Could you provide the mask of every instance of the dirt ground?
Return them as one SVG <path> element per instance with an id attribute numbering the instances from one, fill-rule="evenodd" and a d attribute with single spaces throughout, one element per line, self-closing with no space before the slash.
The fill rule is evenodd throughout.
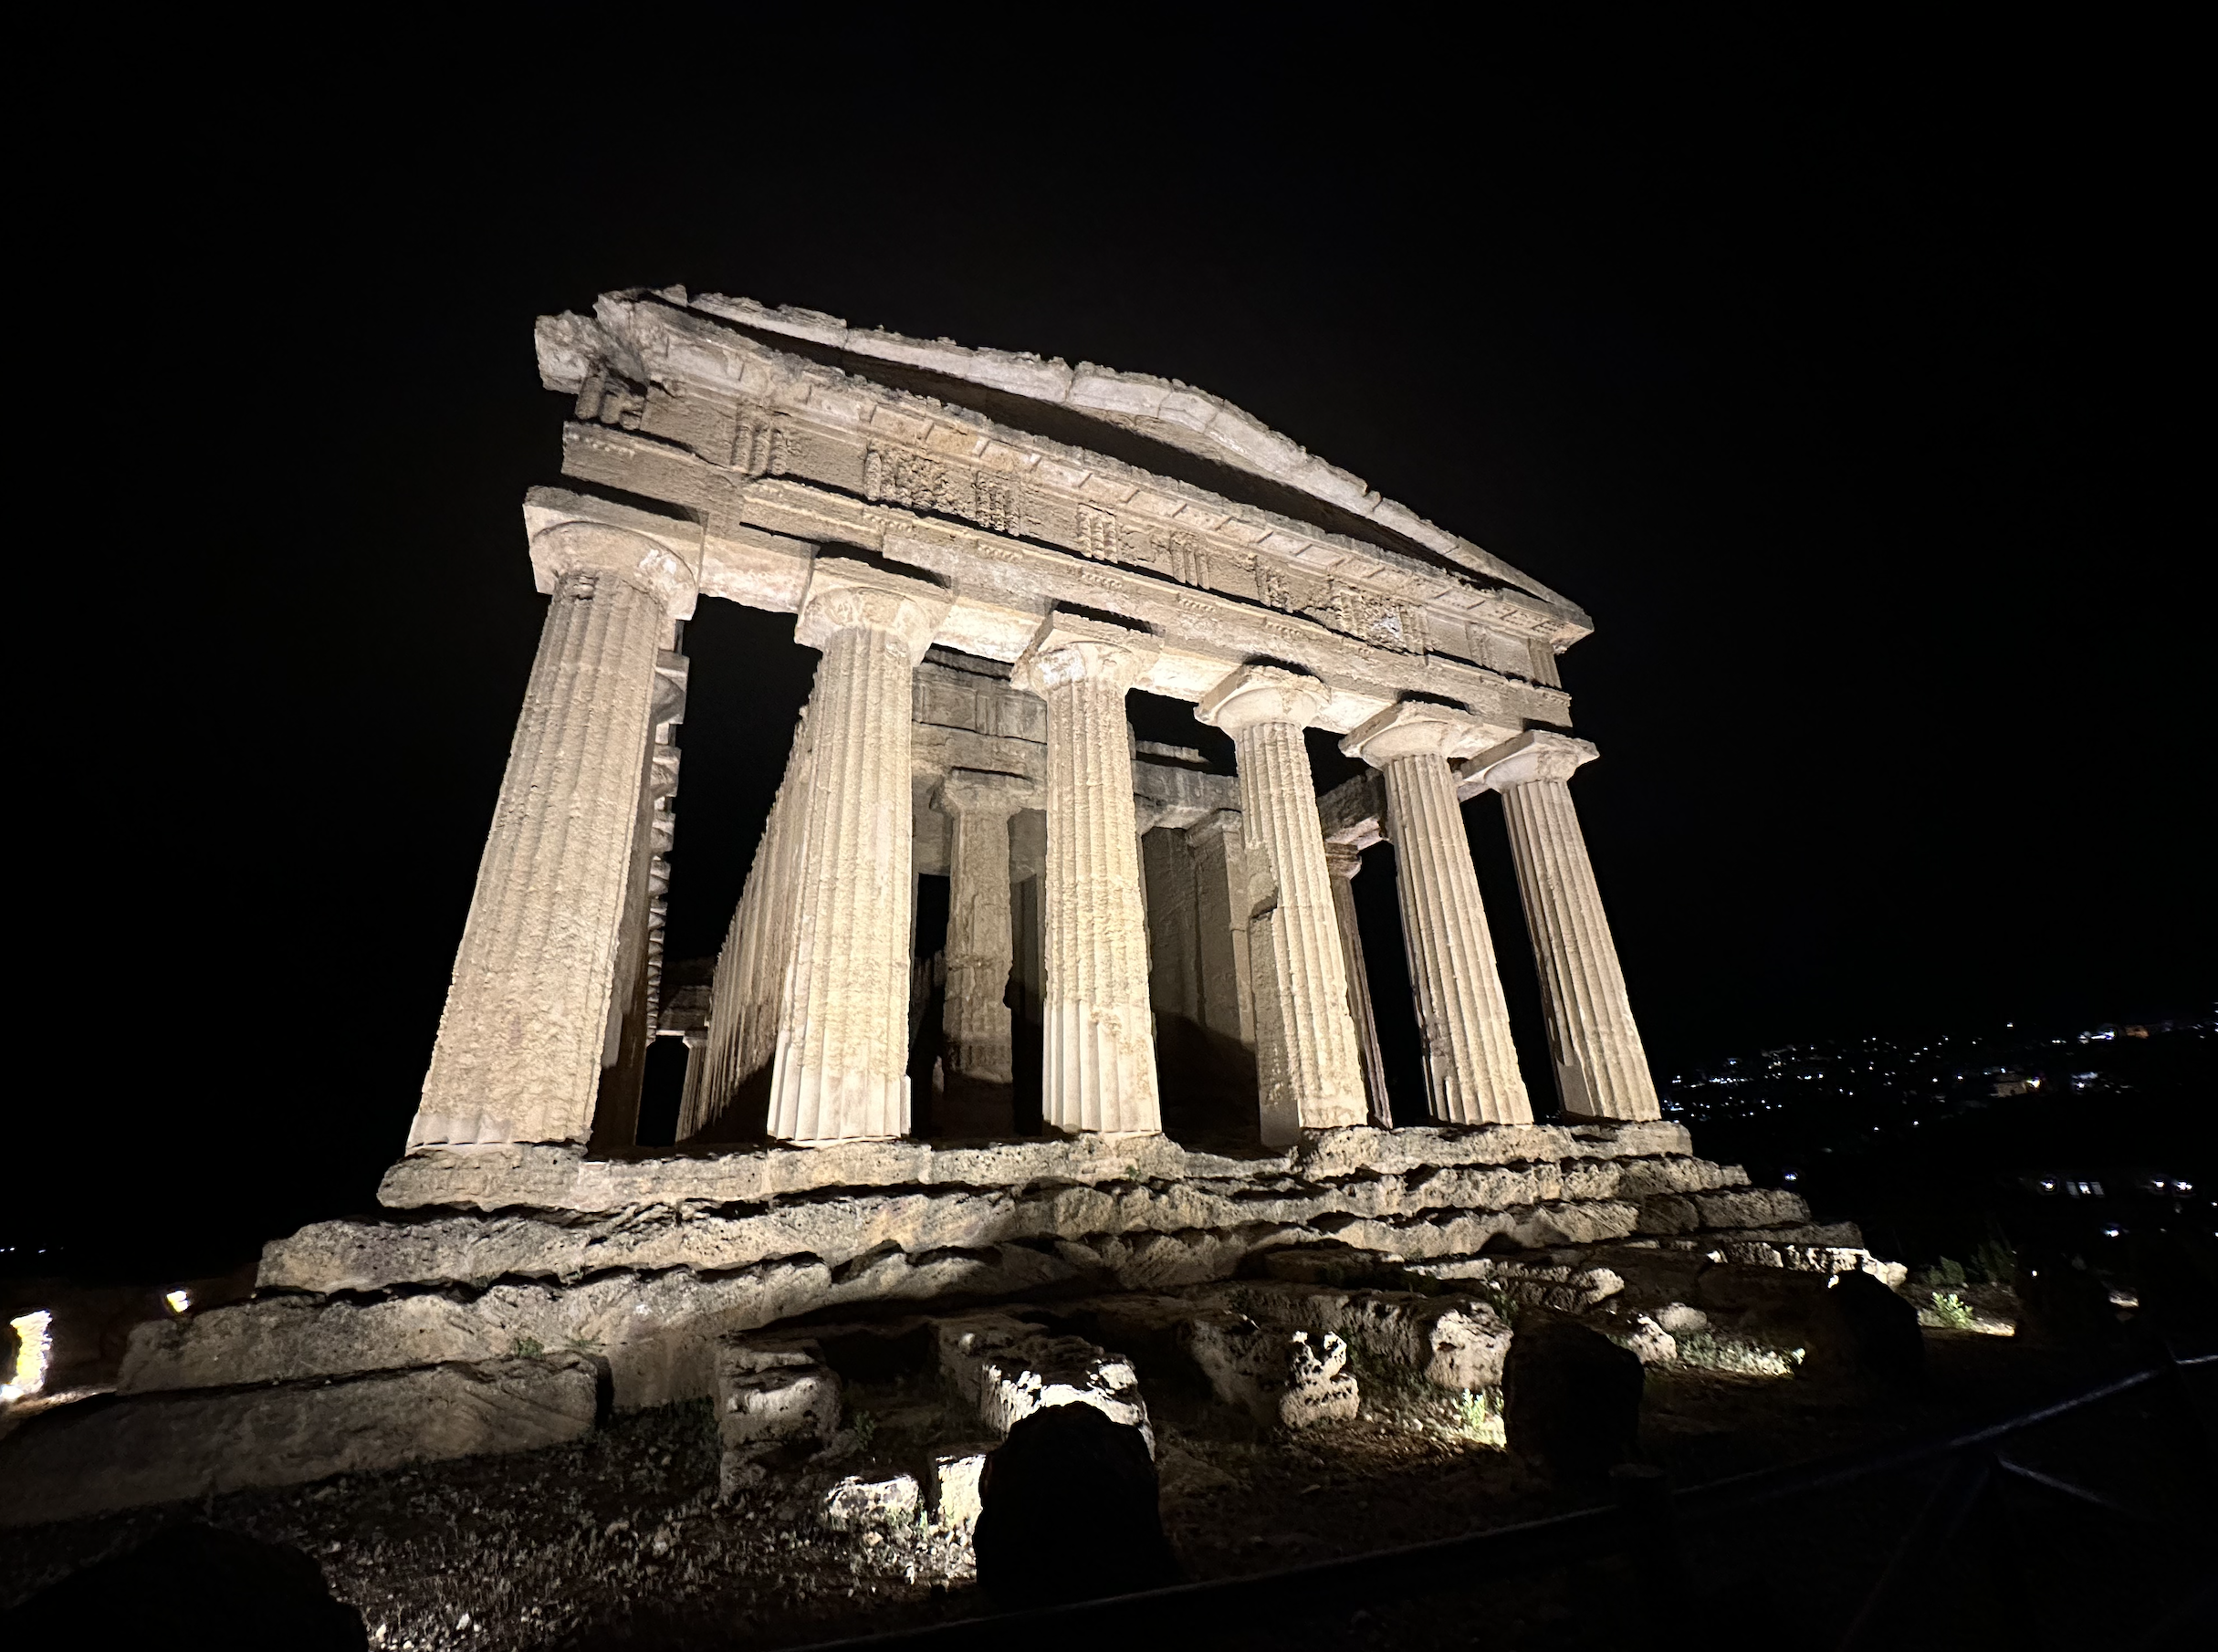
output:
<path id="1" fill-rule="evenodd" d="M 825 1487 L 867 1460 L 893 1461 L 934 1426 L 932 1398 L 892 1385 L 847 1396 L 874 1421 L 867 1454 L 776 1475 L 727 1506 L 716 1500 L 718 1447 L 706 1402 L 623 1417 L 567 1448 L 338 1479 L 16 1532 L 0 1551 L 0 1605 L 185 1517 L 297 1546 L 319 1560 L 335 1594 L 361 1609 L 374 1647 L 583 1652 L 604 1647 L 775 1647 L 921 1626 L 988 1610 L 970 1575 L 967 1540 L 912 1522 L 835 1532 L 819 1515 Z M 1266 1433 L 1173 1385 L 1150 1388 L 1167 1531 L 1190 1578 L 1250 1574 L 1508 1524 L 1577 1507 L 1501 1449 L 1499 1424 L 1480 1403 L 1362 1368 L 1364 1414 L 1293 1435 Z M 1607 1558 L 1479 1583 L 1449 1578 L 1420 1598 L 1356 1602 L 1211 1633 L 1210 1646 L 1564 1647 L 1638 1641 L 1662 1646 L 1704 1618 L 1756 1616 L 1763 1639 L 1784 1646 L 1833 1644 L 1931 1490 L 1930 1469 L 1682 1528 L 1684 1567 L 1659 1599 L 1658 1577 Z M 2001 1556 L 1986 1516 L 1951 1550 L 1913 1553 L 1903 1600 L 1879 1645 L 2040 1645 L 2019 1631 L 2045 1579 L 2075 1602 L 2033 1611 L 2034 1629 L 2066 1645 L 2130 1646 L 2209 1565 L 2212 1474 L 2176 1399 L 2150 1388 L 2024 1437 L 2017 1460 L 2160 1515 L 2153 1528 L 2024 1483 L 2012 1490 Z M 2046 1354 L 1997 1336 L 1928 1330 L 1929 1389 L 1913 1401 L 1853 1402 L 1790 1378 L 1660 1364 L 1648 1374 L 1642 1448 L 1680 1487 L 2013 1412 L 2132 1365 L 2129 1353 Z M 2218 1420 L 2218 1383 L 2197 1376 L 2203 1418 Z"/>

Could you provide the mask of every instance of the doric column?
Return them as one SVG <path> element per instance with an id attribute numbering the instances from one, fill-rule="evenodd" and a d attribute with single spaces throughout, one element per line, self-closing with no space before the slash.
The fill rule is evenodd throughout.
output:
<path id="1" fill-rule="evenodd" d="M 810 708 L 811 768 L 795 904 L 797 925 L 782 997 L 767 1131 L 776 1140 L 815 1142 L 903 1135 L 908 1127 L 907 1052 L 912 883 L 911 718 L 913 674 L 950 601 L 944 591 L 844 559 L 818 558 L 801 604 L 797 640 L 821 652 Z"/>
<path id="2" fill-rule="evenodd" d="M 1200 1018 L 1209 1030 L 1230 1042 L 1251 1050 L 1255 1040 L 1252 981 L 1250 965 L 1249 904 L 1245 843 L 1241 814 L 1236 810 L 1221 810 L 1186 830 L 1193 871 Z"/>
<path id="3" fill-rule="evenodd" d="M 1044 940 L 1043 1114 L 1047 1128 L 1068 1132 L 1153 1133 L 1160 1130 L 1160 1103 L 1154 1054 L 1146 922 L 1141 895 L 1125 692 L 1156 658 L 1156 646 L 1144 633 L 1061 614 L 1049 616 L 1012 674 L 1012 683 L 1045 699 L 1048 708 Z"/>
<path id="4" fill-rule="evenodd" d="M 1273 666 L 1250 666 L 1232 673 L 1200 700 L 1196 716 L 1232 736 L 1235 745 L 1249 857 L 1250 953 L 1254 967 L 1262 1140 L 1271 1146 L 1290 1145 L 1304 1130 L 1361 1124 L 1367 1116 L 1360 1058 L 1347 999 L 1347 975 L 1303 730 L 1327 701 L 1327 692 L 1316 679 Z"/>
<path id="5" fill-rule="evenodd" d="M 1598 755 L 1590 742 L 1551 732 L 1530 730 L 1471 760 L 1462 772 L 1501 793 L 1527 923 L 1544 992 L 1550 1043 L 1564 1111 L 1572 1115 L 1649 1121 L 1660 1117 L 1659 1104 L 1567 781 L 1577 767 Z"/>
<path id="6" fill-rule="evenodd" d="M 1404 702 L 1374 717 L 1342 741 L 1342 749 L 1381 769 L 1386 792 L 1388 834 L 1396 848 L 1400 908 L 1423 1039 L 1431 1116 L 1442 1124 L 1531 1123 L 1532 1110 L 1516 1061 L 1498 967 L 1448 760 L 1484 739 L 1476 719 L 1462 712 L 1428 704 Z"/>
<path id="7" fill-rule="evenodd" d="M 999 1085 L 1012 1082 L 1011 1014 L 1007 1000 L 1013 956 L 1010 910 L 1010 823 L 1012 814 L 1031 804 L 1032 783 L 1020 776 L 955 768 L 939 787 L 939 806 L 951 821 L 950 901 L 944 1024 L 952 1075 Z"/>
<path id="8" fill-rule="evenodd" d="M 1326 865 L 1334 879 L 1334 899 L 1347 978 L 1349 1012 L 1355 1030 L 1368 1103 L 1370 1123 L 1379 1128 L 1393 1128 L 1393 1119 L 1351 882 L 1362 870 L 1362 851 L 1351 846 L 1327 843 L 1324 847 Z"/>
<path id="9" fill-rule="evenodd" d="M 540 528 L 530 543 L 539 588 L 551 596 L 409 1145 L 586 1141 L 602 1070 L 654 716 L 658 659 L 672 636 L 672 620 L 692 612 L 696 576 L 678 551 L 652 533 L 575 519 Z"/>

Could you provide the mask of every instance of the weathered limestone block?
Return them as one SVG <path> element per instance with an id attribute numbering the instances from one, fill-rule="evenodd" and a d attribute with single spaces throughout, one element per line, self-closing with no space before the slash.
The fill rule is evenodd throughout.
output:
<path id="1" fill-rule="evenodd" d="M 1348 1346 L 1338 1334 L 1261 1326 L 1245 1314 L 1219 1310 L 1196 1315 L 1188 1329 L 1187 1352 L 1221 1402 L 1245 1411 L 1261 1424 L 1299 1429 L 1327 1420 L 1354 1418 L 1361 1408 L 1356 1378 L 1344 1372 Z"/>
<path id="2" fill-rule="evenodd" d="M 823 1508 L 823 1521 L 834 1529 L 846 1530 L 907 1520 L 916 1512 L 922 1497 L 915 1477 L 904 1473 L 846 1477 L 838 1481 L 826 1494 Z"/>
<path id="3" fill-rule="evenodd" d="M 1342 749 L 1380 768 L 1386 780 L 1390 832 L 1396 847 L 1404 932 L 1416 991 L 1432 1116 L 1447 1124 L 1531 1123 L 1533 1112 L 1516 1062 L 1498 966 L 1448 762 L 1488 743 L 1481 726 L 1470 715 L 1432 705 L 1405 701 L 1375 716 L 1342 741 Z"/>
<path id="4" fill-rule="evenodd" d="M 664 1159 L 590 1160 L 563 1148 L 520 1145 L 418 1153 L 391 1167 L 380 1188 L 380 1200 L 388 1208 L 457 1208 L 494 1213 L 516 1208 L 609 1215 L 654 1206 L 748 1204 L 815 1189 L 952 1185 L 973 1188 L 1130 1179 L 1135 1166 L 1144 1179 L 1233 1178 L 1292 1174 L 1308 1180 L 1461 1165 L 1585 1160 L 1671 1162 L 1691 1155 L 1690 1136 L 1678 1123 L 1658 1122 L 1386 1130 L 1359 1127 L 1316 1132 L 1285 1154 L 1239 1158 L 1187 1150 L 1164 1136 L 1104 1140 L 1089 1135 L 940 1149 L 921 1142 L 857 1141 L 800 1148 L 779 1146 Z M 1722 1186 L 1746 1182 L 1739 1168 L 1721 1166 Z"/>
<path id="5" fill-rule="evenodd" d="M 465 1304 L 438 1294 L 419 1294 L 368 1303 L 328 1302 L 307 1297 L 282 1297 L 242 1303 L 141 1325 L 134 1332 L 117 1382 L 120 1392 L 137 1393 L 350 1375 L 368 1370 L 488 1360 L 508 1355 L 519 1333 L 541 1342 L 545 1315 L 518 1316 L 516 1330 L 476 1304 Z"/>
<path id="6" fill-rule="evenodd" d="M 1074 1336 L 1061 1336 L 1007 1315 L 986 1313 L 942 1321 L 936 1327 L 940 1369 L 945 1379 L 996 1434 L 1004 1437 L 1017 1421 L 1042 1408 L 1075 1403 L 1092 1406 L 1114 1421 L 1138 1428 L 1153 1452 L 1153 1437 L 1133 1363 Z"/>
<path id="7" fill-rule="evenodd" d="M 1645 1365 L 1670 1362 L 1678 1359 L 1677 1341 L 1651 1315 L 1636 1315 L 1631 1332 L 1624 1338 L 1624 1345 Z"/>
<path id="8" fill-rule="evenodd" d="M 1703 1227 L 1714 1229 L 1761 1229 L 1807 1222 L 1811 1215 L 1805 1201 L 1799 1195 L 1781 1189 L 1747 1188 L 1693 1196 L 1693 1201 Z"/>
<path id="9" fill-rule="evenodd" d="M 531 1449 L 575 1438 L 594 1426 L 599 1375 L 593 1361 L 563 1355 L 440 1365 L 346 1381 L 205 1393 L 119 1396 L 46 1412 L 0 1441 L 0 1525 L 18 1526 L 257 1486 L 292 1485 L 340 1473 L 486 1453 Z"/>
<path id="10" fill-rule="evenodd" d="M 842 1417 L 842 1384 L 834 1372 L 811 1357 L 809 1348 L 763 1349 L 727 1341 L 716 1350 L 717 1406 L 721 1452 L 719 1495 L 728 1499 L 763 1478 L 765 1459 L 788 1449 L 817 1450 L 832 1443 Z"/>
<path id="11" fill-rule="evenodd" d="M 1250 949 L 1255 976 L 1261 1137 L 1267 1145 L 1292 1145 L 1303 1130 L 1360 1124 L 1368 1119 L 1361 1056 L 1349 1005 L 1345 959 L 1303 730 L 1317 717 L 1330 697 L 1321 682 L 1275 666 L 1248 666 L 1233 673 L 1200 699 L 1195 716 L 1231 736 L 1235 743 L 1248 857 Z"/>
<path id="12" fill-rule="evenodd" d="M 1505 1258 L 1478 1257 L 1407 1264 L 1406 1271 L 1424 1277 L 1488 1283 L 1512 1300 L 1526 1305 L 1564 1313 L 1578 1313 L 1619 1292 L 1625 1282 L 1611 1268 L 1527 1263 Z"/>
<path id="13" fill-rule="evenodd" d="M 1568 1115 L 1655 1120 L 1661 1112 L 1567 781 L 1578 766 L 1598 755 L 1591 743 L 1547 730 L 1528 730 L 1473 759 L 1460 773 L 1501 793 L 1521 894 L 1543 988 L 1560 1098 Z"/>
<path id="14" fill-rule="evenodd" d="M 1662 1194 L 1650 1197 L 1641 1201 L 1635 1230 L 1642 1234 L 1674 1235 L 1692 1232 L 1702 1226 L 1702 1219 L 1692 1200 L 1671 1194 Z"/>
<path id="15" fill-rule="evenodd" d="M 1148 963 L 1125 695 L 1156 653 L 1146 633 L 1052 613 L 1041 628 L 1010 680 L 1048 701 L 1047 852 L 1044 883 L 1043 1109 L 1047 1125 L 1059 1131 L 1112 1134 L 1160 1132 L 1160 1108 L 1148 988 Z"/>
<path id="16" fill-rule="evenodd" d="M 987 1452 L 993 1448 L 989 1444 L 934 1454 L 930 1483 L 932 1517 L 939 1526 L 964 1532 L 974 1526 L 981 1510 L 981 1484 Z"/>
<path id="17" fill-rule="evenodd" d="M 1510 1341 L 1510 1329 L 1489 1304 L 1473 1299 L 1371 1291 L 1336 1291 L 1279 1286 L 1242 1288 L 1241 1303 L 1250 1313 L 1269 1323 L 1329 1330 L 1382 1361 L 1422 1373 L 1428 1381 L 1444 1388 L 1472 1391 L 1497 1384 Z"/>
<path id="18" fill-rule="evenodd" d="M 589 1132 L 602 1062 L 654 718 L 659 654 L 674 618 L 691 614 L 697 590 L 700 529 L 689 524 L 595 506 L 625 524 L 577 519 L 573 496 L 538 489 L 526 505 L 539 588 L 551 597 L 409 1145 L 584 1141 Z"/>
<path id="19" fill-rule="evenodd" d="M 811 703 L 811 783 L 800 850 L 794 938 L 773 1066 L 768 1130 L 776 1139 L 802 1143 L 902 1136 L 910 1126 L 906 1076 L 913 804 L 911 780 L 912 673 L 949 605 L 947 594 L 918 580 L 888 575 L 849 559 L 821 557 L 813 563 L 796 639 L 823 651 Z"/>

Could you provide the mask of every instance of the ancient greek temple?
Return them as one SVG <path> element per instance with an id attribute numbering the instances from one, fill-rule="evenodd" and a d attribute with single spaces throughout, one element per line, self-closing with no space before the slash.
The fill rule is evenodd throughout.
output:
<path id="1" fill-rule="evenodd" d="M 1815 1224 L 1804 1201 L 1704 1158 L 1659 1110 L 1570 789 L 1587 760 L 1555 663 L 1591 627 L 1575 604 L 1211 397 L 1177 382 L 851 328 L 831 317 L 670 290 L 621 293 L 537 324 L 539 376 L 573 403 L 560 457 L 570 485 L 527 495 L 524 543 L 547 612 L 413 1128 L 371 1213 L 314 1222 L 264 1247 L 251 1298 L 172 1310 L 134 1331 L 101 1406 L 64 1406 L 0 1437 L 0 1526 L 580 1438 L 613 1412 L 711 1402 L 726 1497 L 749 1497 L 773 1471 L 831 1500 L 968 1530 L 984 1449 L 1033 1408 L 1075 1402 L 1146 1430 L 1145 1384 L 1166 1372 L 1274 1428 L 1355 1416 L 1351 1353 L 1466 1400 L 1502 1381 L 1512 1302 L 1584 1318 L 1660 1358 L 1674 1323 L 1748 1312 L 1747 1271 L 1878 1269 L 1852 1224 Z M 746 858 L 745 884 L 715 961 L 663 957 L 693 615 L 717 599 L 786 616 L 817 662 L 766 825 L 745 841 L 686 842 L 685 856 Z M 1389 843 L 1423 1091 L 1389 1098 L 1353 880 Z M 947 1407 L 912 1459 L 850 1460 L 840 1394 L 899 1364 Z M 1497 961 L 1521 920 L 1543 985 L 1551 1072 L 1521 1072 Z M 1501 794 L 1522 911 L 1488 913 L 1459 806 L 1483 789 Z M 675 1145 L 642 1143 L 643 1072 L 685 1053 Z M 918 923 L 924 880 L 945 879 L 945 945 Z M 776 742 L 794 715 L 785 703 L 759 714 Z"/>
<path id="2" fill-rule="evenodd" d="M 912 1134 L 913 911 L 919 875 L 950 879 L 936 1134 L 1010 1134 L 1019 1051 L 1039 1070 L 1039 1128 L 1062 1134 L 1157 1133 L 1165 1061 L 1191 1057 L 1251 1094 L 1262 1143 L 1391 1118 L 1350 888 L 1367 845 L 1391 842 L 1431 1119 L 1443 1125 L 1524 1124 L 1553 1105 L 1568 1120 L 1654 1120 L 1658 1108 L 1568 783 L 1595 749 L 1575 735 L 1556 658 L 1591 627 L 1572 601 L 1312 455 L 1224 402 L 1176 382 L 851 328 L 818 314 L 670 291 L 619 295 L 538 326 L 542 382 L 576 400 L 562 459 L 578 489 L 535 488 L 524 504 L 531 569 L 550 603 L 409 1147 L 630 1144 L 647 1039 L 682 1036 L 690 1052 L 679 1140 L 824 1144 Z M 685 622 L 706 599 L 794 615 L 794 636 L 821 657 L 760 842 L 688 845 L 695 855 L 753 854 L 705 1004 L 664 992 L 661 944 L 685 695 Z M 1482 789 L 1501 793 L 1547 1015 L 1552 1073 L 1519 1072 L 1486 912 L 1458 803 Z M 1195 750 L 1134 737 L 1125 702 L 1135 690 L 1180 701 L 1233 742 L 1238 776 L 1209 772 Z M 1320 797 L 1304 735 L 1316 728 L 1368 768 Z"/>

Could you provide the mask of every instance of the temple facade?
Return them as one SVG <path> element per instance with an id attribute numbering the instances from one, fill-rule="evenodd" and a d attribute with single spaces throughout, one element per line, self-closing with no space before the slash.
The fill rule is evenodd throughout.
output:
<path id="1" fill-rule="evenodd" d="M 1393 842 L 1430 1119 L 1440 1125 L 1528 1124 L 1553 1102 L 1565 1121 L 1654 1121 L 1658 1106 L 1567 781 L 1595 748 L 1574 736 L 1555 659 L 1591 627 L 1575 604 L 1200 392 L 1152 379 L 854 329 L 823 316 L 674 291 L 617 295 L 538 325 L 542 382 L 576 400 L 562 460 L 578 488 L 535 488 L 524 505 L 531 567 L 550 604 L 408 1151 L 417 1155 L 522 1144 L 625 1148 L 634 1137 L 645 1039 L 679 1036 L 690 1047 L 680 1142 L 828 1144 L 921 1134 L 911 1068 L 916 878 L 943 874 L 951 885 L 932 1135 L 1150 1134 L 1163 1129 L 1163 1047 L 1173 1028 L 1276 1148 L 1314 1131 L 1392 1121 L 1348 886 L 1368 845 Z M 684 622 L 706 599 L 793 614 L 797 640 L 820 653 L 814 683 L 703 1008 L 664 1002 L 660 953 L 685 694 Z M 1459 803 L 1482 789 L 1503 793 L 1529 936 L 1543 986 L 1553 1072 L 1522 1074 Z M 1135 690 L 1180 701 L 1233 742 L 1237 774 L 1212 773 L 1194 749 L 1137 741 L 1125 713 Z M 1307 731 L 1327 730 L 1366 770 L 1319 797 Z"/>
<path id="2" fill-rule="evenodd" d="M 835 1475 L 832 1509 L 873 1473 L 891 1509 L 926 1502 L 950 1531 L 975 1513 L 978 1444 L 1056 1395 L 1146 1429 L 1145 1379 L 1166 1369 L 1287 1428 L 1355 1414 L 1350 1354 L 1466 1398 L 1500 1382 L 1517 1305 L 1585 1319 L 1652 1353 L 1669 1344 L 1655 1315 L 1752 1312 L 1747 1270 L 1878 1269 L 1852 1224 L 1815 1224 L 1802 1199 L 1705 1159 L 1659 1108 L 1570 788 L 1595 748 L 1574 735 L 1556 658 L 1591 628 L 1568 599 L 1378 495 L 1222 402 L 1175 382 L 849 328 L 826 316 L 670 291 L 622 293 L 537 327 L 541 379 L 572 401 L 559 486 L 526 497 L 526 546 L 547 612 L 413 1124 L 370 1215 L 315 1222 L 264 1247 L 253 1296 L 139 1325 L 100 1406 L 62 1406 L 0 1437 L 0 1526 L 580 1438 L 614 1411 L 711 1402 L 727 1496 L 753 1496 L 766 1473 Z M 714 965 L 663 957 L 688 680 L 685 623 L 710 599 L 785 614 L 819 660 L 759 837 L 685 851 L 751 859 Z M 940 1466 L 846 1463 L 837 1395 L 897 1345 L 947 1403 Z M 1390 1098 L 1352 883 L 1376 845 L 1391 843 L 1424 1092 Z M 1496 958 L 1520 922 L 1539 966 L 1552 1072 L 1521 1072 Z M 1487 911 L 1459 807 L 1480 789 L 1501 792 L 1522 913 Z M 643 1074 L 658 1039 L 685 1047 L 675 1145 L 641 1143 Z M 918 954 L 922 878 L 946 879 L 946 942 Z M 1344 758 L 1322 793 L 1312 764 Z"/>

